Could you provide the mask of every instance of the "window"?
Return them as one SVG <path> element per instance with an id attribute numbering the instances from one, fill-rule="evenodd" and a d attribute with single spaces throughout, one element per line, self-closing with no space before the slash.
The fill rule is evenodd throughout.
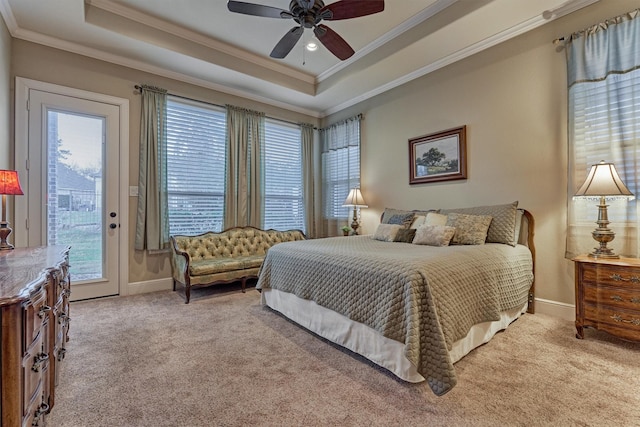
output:
<path id="1" fill-rule="evenodd" d="M 299 229 L 305 232 L 305 217 L 303 195 L 301 133 L 299 126 L 266 118 L 265 123 L 264 170 L 264 209 L 263 228 L 268 229 L 272 228 L 278 230 Z"/>
<path id="2" fill-rule="evenodd" d="M 569 104 L 570 118 L 570 132 L 574 142 L 574 178 L 576 185 L 583 182 L 591 166 L 602 160 L 613 162 L 621 178 L 632 193 L 638 195 L 638 185 L 636 173 L 637 164 L 640 159 L 640 145 L 637 119 L 640 115 L 640 71 L 636 70 L 625 74 L 611 74 L 605 80 L 590 82 L 577 83 L 570 88 Z M 623 218 L 630 222 L 636 222 L 636 210 L 635 203 L 629 203 L 625 200 L 608 200 L 610 218 L 619 220 Z M 574 200 L 576 222 L 591 225 L 595 219 L 596 212 L 593 200 Z"/>
<path id="3" fill-rule="evenodd" d="M 360 183 L 360 119 L 359 117 L 323 130 L 321 134 L 322 140 L 322 159 L 323 205 L 323 214 L 325 219 L 344 219 L 350 216 L 351 208 L 342 206 L 351 188 L 359 187 Z"/>
<path id="4" fill-rule="evenodd" d="M 206 104 L 169 96 L 167 103 L 167 179 L 170 234 L 198 234 L 208 231 L 222 231 L 224 214 L 225 168 L 226 148 L 226 118 L 224 109 Z"/>

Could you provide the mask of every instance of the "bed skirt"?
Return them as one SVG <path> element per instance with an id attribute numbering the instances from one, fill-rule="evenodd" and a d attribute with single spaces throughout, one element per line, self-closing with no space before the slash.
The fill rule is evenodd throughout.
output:
<path id="1" fill-rule="evenodd" d="M 377 331 L 361 323 L 353 321 L 342 315 L 319 305 L 313 301 L 302 299 L 293 294 L 269 288 L 262 290 L 261 297 L 262 304 L 267 306 L 309 330 L 326 339 L 350 350 L 368 359 L 378 365 L 388 370 L 401 379 L 408 382 L 417 383 L 426 380 L 417 371 L 416 367 L 404 356 L 404 344 L 400 342 L 386 338 Z M 528 305 L 502 313 L 498 321 L 480 323 L 472 327 L 467 336 L 455 342 L 449 353 L 453 364 L 461 359 L 473 349 L 487 342 L 498 332 L 507 328 L 509 324 L 526 312 Z"/>

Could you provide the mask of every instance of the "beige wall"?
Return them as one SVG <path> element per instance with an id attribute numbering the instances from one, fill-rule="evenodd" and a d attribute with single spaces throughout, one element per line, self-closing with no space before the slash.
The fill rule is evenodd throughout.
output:
<path id="1" fill-rule="evenodd" d="M 370 209 L 363 210 L 364 232 L 374 232 L 384 206 L 407 209 L 421 208 L 458 207 L 508 203 L 518 199 L 521 207 L 531 211 L 535 219 L 535 244 L 537 251 L 536 277 L 537 297 L 563 303 L 574 304 L 573 264 L 564 258 L 567 192 L 566 83 L 565 53 L 557 50 L 552 41 L 605 19 L 638 8 L 635 1 L 602 0 L 597 4 L 414 81 L 327 118 L 324 122 L 328 123 L 360 112 L 364 113 L 362 157 L 362 190 Z M 434 184 L 408 185 L 408 139 L 461 125 L 467 125 L 468 180 Z"/>
<path id="2" fill-rule="evenodd" d="M 12 80 L 17 76 L 128 99 L 130 111 L 130 144 L 129 148 L 130 168 L 128 176 L 129 185 L 137 185 L 138 180 L 140 96 L 135 93 L 134 86 L 138 84 L 150 84 L 168 89 L 170 93 L 220 105 L 231 104 L 266 112 L 268 116 L 294 122 L 305 122 L 317 124 L 317 119 L 308 116 L 181 82 L 117 65 L 20 40 L 14 38 L 11 52 Z M 168 278 L 172 275 L 168 254 L 149 255 L 144 252 L 133 250 L 135 227 L 135 214 L 137 203 L 136 198 L 130 198 L 129 215 L 129 234 L 130 262 L 128 267 L 129 283 Z"/>
<path id="3" fill-rule="evenodd" d="M 0 169 L 10 169 L 13 165 L 12 149 L 13 145 L 10 141 L 11 129 L 11 117 L 10 113 L 12 104 L 11 99 L 10 56 L 11 58 L 11 37 L 2 17 L 0 17 Z"/>

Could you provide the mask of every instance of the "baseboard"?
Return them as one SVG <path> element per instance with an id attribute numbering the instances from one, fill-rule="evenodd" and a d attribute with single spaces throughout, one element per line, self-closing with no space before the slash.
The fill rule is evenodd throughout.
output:
<path id="1" fill-rule="evenodd" d="M 122 292 L 122 295 L 131 295 L 138 294 L 161 291 L 169 290 L 173 289 L 173 278 L 164 278 L 160 279 L 145 281 L 128 283 L 125 292 Z"/>
<path id="2" fill-rule="evenodd" d="M 567 320 L 574 322 L 575 318 L 575 306 L 571 304 L 568 304 L 550 300 L 535 298 L 535 312 L 538 313 L 558 317 Z"/>

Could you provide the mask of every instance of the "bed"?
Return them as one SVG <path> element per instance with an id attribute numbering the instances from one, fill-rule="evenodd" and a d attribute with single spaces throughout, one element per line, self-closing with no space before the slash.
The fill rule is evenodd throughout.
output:
<path id="1" fill-rule="evenodd" d="M 515 208 L 515 203 L 507 205 L 473 208 L 466 213 L 444 212 L 450 218 L 485 212 L 503 215 L 490 220 L 492 225 L 504 224 L 504 213 L 512 236 L 502 243 L 493 243 L 489 233 L 484 244 L 457 244 L 438 246 L 382 240 L 371 235 L 327 238 L 278 244 L 270 249 L 261 268 L 256 288 L 261 291 L 261 302 L 265 305 L 320 336 L 361 355 L 408 382 L 426 381 L 436 395 L 444 395 L 457 384 L 454 364 L 475 348 L 487 342 L 525 312 L 533 312 L 534 271 L 533 218 L 526 210 Z"/>

